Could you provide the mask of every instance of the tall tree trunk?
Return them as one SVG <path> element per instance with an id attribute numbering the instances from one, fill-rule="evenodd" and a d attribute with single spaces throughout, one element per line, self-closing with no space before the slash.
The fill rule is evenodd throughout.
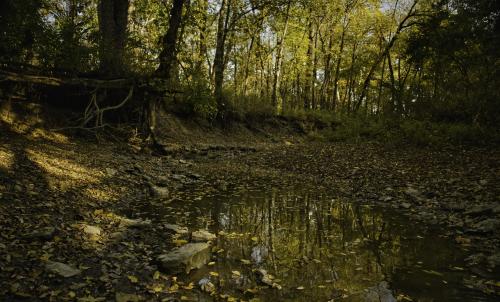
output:
<path id="1" fill-rule="evenodd" d="M 109 77 L 115 77 L 123 74 L 125 70 L 124 57 L 127 35 L 128 14 L 129 2 L 128 0 L 100 0 L 98 7 L 98 12 L 100 39 L 99 55 L 100 61 L 100 72 Z"/>
<path id="2" fill-rule="evenodd" d="M 216 47 L 214 61 L 214 92 L 218 107 L 219 111 L 224 110 L 225 104 L 223 93 L 224 70 L 225 68 L 225 43 L 227 36 L 228 28 L 228 24 L 231 12 L 230 9 L 230 2 L 226 0 L 222 0 L 221 7 L 218 16 L 218 20 L 216 40 Z"/>
<path id="3" fill-rule="evenodd" d="M 377 108 L 376 113 L 379 114 L 380 114 L 380 110 L 381 102 L 383 87 L 385 72 L 385 68 L 386 60 L 384 59 L 382 64 L 381 77 L 379 85 L 378 95 L 377 100 Z"/>
<path id="4" fill-rule="evenodd" d="M 317 72 L 318 58 L 316 48 L 317 50 L 318 32 L 318 28 L 315 29 L 313 48 L 312 57 L 313 64 L 312 65 L 311 87 L 311 106 L 313 110 L 317 109 L 316 94 L 316 86 Z"/>
<path id="5" fill-rule="evenodd" d="M 243 95 L 245 96 L 247 95 L 247 91 L 249 74 L 249 69 L 252 51 L 253 49 L 255 39 L 255 35 L 252 35 L 251 38 L 245 62 L 244 74 L 243 87 Z"/>
<path id="6" fill-rule="evenodd" d="M 272 102 L 275 109 L 279 112 L 282 104 L 279 104 L 277 92 L 279 90 L 281 77 L 282 59 L 282 55 L 284 47 L 284 41 L 286 37 L 288 28 L 289 12 L 291 1 L 288 1 L 286 10 L 285 15 L 285 22 L 283 30 L 281 37 L 277 37 L 277 49 L 274 73 L 272 92 Z"/>
<path id="7" fill-rule="evenodd" d="M 197 72 L 200 72 L 202 77 L 207 77 L 207 71 L 204 64 L 207 53 L 207 33 L 208 11 L 208 0 L 199 0 L 199 9 L 201 13 L 201 24 L 199 30 L 199 44 L 198 55 L 196 64 L 196 68 Z"/>
<path id="8" fill-rule="evenodd" d="M 329 99 L 329 88 L 331 80 L 331 69 L 332 51 L 332 47 L 334 38 L 333 35 L 333 30 L 331 35 L 329 35 L 328 48 L 326 52 L 324 67 L 324 77 L 323 82 L 321 86 L 320 93 L 320 105 L 322 109 L 331 109 L 328 101 Z"/>
<path id="9" fill-rule="evenodd" d="M 182 21 L 182 11 L 185 0 L 174 0 L 172 8 L 170 12 L 169 27 L 165 35 L 163 36 L 162 41 L 163 48 L 159 56 L 160 64 L 155 74 L 161 77 L 167 79 L 167 84 L 171 78 L 173 66 L 176 60 L 177 51 L 176 47 L 178 38 L 179 31 Z"/>
<path id="10" fill-rule="evenodd" d="M 314 41 L 314 37 L 312 15 L 312 9 L 309 23 L 308 28 L 308 46 L 306 56 L 306 70 L 305 74 L 304 97 L 304 109 L 310 109 L 312 103 L 311 96 L 312 70 Z"/>
<path id="11" fill-rule="evenodd" d="M 388 66 L 391 84 L 391 94 L 390 111 L 391 115 L 396 109 L 396 105 L 398 102 L 397 98 L 398 98 L 397 94 L 397 90 L 395 80 L 394 70 L 393 67 L 390 52 L 387 52 L 387 56 Z"/>
<path id="12" fill-rule="evenodd" d="M 351 60 L 351 64 L 349 72 L 349 75 L 347 83 L 346 92 L 344 99 L 347 102 L 346 107 L 346 112 L 350 113 L 352 105 L 352 98 L 354 87 L 355 80 L 354 73 L 354 67 L 356 60 L 357 41 L 355 40 L 353 43 Z"/>
<path id="13" fill-rule="evenodd" d="M 339 95 L 338 90 L 338 85 L 340 73 L 340 67 L 342 62 L 342 58 L 345 42 L 345 35 L 346 29 L 344 25 L 342 32 L 340 41 L 339 52 L 336 63 L 334 79 L 332 106 L 332 111 L 335 111 L 336 109 L 337 104 L 339 100 L 338 95 Z"/>

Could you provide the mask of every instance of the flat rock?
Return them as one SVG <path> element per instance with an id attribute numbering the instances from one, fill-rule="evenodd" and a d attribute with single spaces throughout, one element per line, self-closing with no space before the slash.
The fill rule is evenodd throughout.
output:
<path id="1" fill-rule="evenodd" d="M 140 228 L 148 227 L 151 226 L 151 222 L 150 220 L 136 219 L 125 218 L 121 218 L 120 221 L 120 227 Z"/>
<path id="2" fill-rule="evenodd" d="M 400 206 L 406 209 L 409 209 L 411 206 L 411 204 L 407 202 L 404 202 L 400 204 Z"/>
<path id="3" fill-rule="evenodd" d="M 79 274 L 82 272 L 78 269 L 63 263 L 51 261 L 47 261 L 45 267 L 48 271 L 52 273 L 57 274 L 63 277 L 71 277 Z"/>
<path id="4" fill-rule="evenodd" d="M 193 269 L 197 269 L 203 266 L 209 262 L 211 255 L 210 251 L 211 247 L 208 243 L 189 243 L 166 254 L 160 255 L 158 259 L 162 268 L 170 273 L 174 273 L 183 272 L 189 273 Z"/>
<path id="5" fill-rule="evenodd" d="M 83 225 L 80 225 L 81 230 L 86 234 L 92 236 L 100 236 L 102 232 L 102 229 L 99 227 L 85 224 L 81 224 Z"/>
<path id="6" fill-rule="evenodd" d="M 195 242 L 211 241 L 216 239 L 217 238 L 216 235 L 213 234 L 205 230 L 199 230 L 192 233 L 192 240 Z"/>
<path id="7" fill-rule="evenodd" d="M 174 232 L 178 234 L 183 234 L 181 235 L 188 234 L 188 232 L 189 232 L 187 227 L 182 227 L 178 225 L 172 224 L 164 224 L 165 228 Z"/>
<path id="8" fill-rule="evenodd" d="M 170 191 L 167 187 L 152 185 L 151 183 L 150 187 L 151 193 L 154 197 L 161 198 L 165 198 L 169 197 Z"/>

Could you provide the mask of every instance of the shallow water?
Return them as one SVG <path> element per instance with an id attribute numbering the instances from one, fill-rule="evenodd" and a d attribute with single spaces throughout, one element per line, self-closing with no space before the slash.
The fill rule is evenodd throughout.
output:
<path id="1" fill-rule="evenodd" d="M 463 271 L 463 253 L 458 246 L 435 229 L 430 229 L 388 209 L 382 209 L 333 198 L 326 193 L 319 193 L 314 190 L 294 188 L 268 188 L 264 187 L 257 189 L 241 189 L 231 192 L 215 192 L 199 198 L 188 199 L 189 194 L 153 214 L 169 222 L 195 229 L 202 228 L 219 235 L 216 243 L 217 257 L 215 264 L 192 272 L 182 279 L 197 283 L 200 279 L 209 278 L 216 284 L 220 284 L 218 293 L 246 299 L 256 297 L 263 301 L 397 301 L 494 301 L 492 297 L 466 287 L 463 282 L 470 276 Z M 266 269 L 274 278 L 272 282 L 278 284 L 283 289 L 265 288 L 257 280 L 255 269 Z M 210 300 L 209 295 L 197 298 Z M 210 276 L 210 272 L 216 272 L 219 276 Z M 235 275 L 232 271 L 238 271 L 240 276 Z"/>

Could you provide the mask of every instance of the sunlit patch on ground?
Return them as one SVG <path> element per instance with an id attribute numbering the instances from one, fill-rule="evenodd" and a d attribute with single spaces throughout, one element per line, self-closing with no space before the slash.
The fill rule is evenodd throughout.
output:
<path id="1" fill-rule="evenodd" d="M 86 195 L 91 198 L 96 200 L 105 201 L 114 201 L 118 200 L 119 196 L 116 192 L 108 190 L 95 188 L 86 188 L 85 191 Z"/>
<path id="2" fill-rule="evenodd" d="M 102 173 L 99 170 L 87 167 L 70 160 L 49 155 L 48 153 L 36 150 L 28 149 L 26 151 L 28 158 L 38 165 L 46 174 L 47 179 L 55 182 L 51 184 L 53 185 L 59 184 L 59 188 L 64 188 L 68 185 L 71 185 L 73 181 L 77 181 L 81 184 L 85 184 L 96 183 L 100 181 L 102 177 Z"/>
<path id="3" fill-rule="evenodd" d="M 14 154 L 10 151 L 4 149 L 0 149 L 0 168 L 3 169 L 7 170 L 11 168 L 14 162 Z"/>

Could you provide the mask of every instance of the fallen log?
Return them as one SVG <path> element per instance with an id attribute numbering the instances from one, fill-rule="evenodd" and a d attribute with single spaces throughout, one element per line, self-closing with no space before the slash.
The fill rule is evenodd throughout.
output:
<path id="1" fill-rule="evenodd" d="M 42 75 L 14 72 L 0 69 L 0 81 L 9 81 L 13 82 L 37 84 L 42 85 L 58 87 L 67 86 L 77 86 L 90 89 L 129 89 L 131 85 L 142 89 L 160 94 L 181 94 L 182 90 L 170 89 L 166 81 L 160 78 L 135 78 L 100 79 L 77 77 Z"/>

